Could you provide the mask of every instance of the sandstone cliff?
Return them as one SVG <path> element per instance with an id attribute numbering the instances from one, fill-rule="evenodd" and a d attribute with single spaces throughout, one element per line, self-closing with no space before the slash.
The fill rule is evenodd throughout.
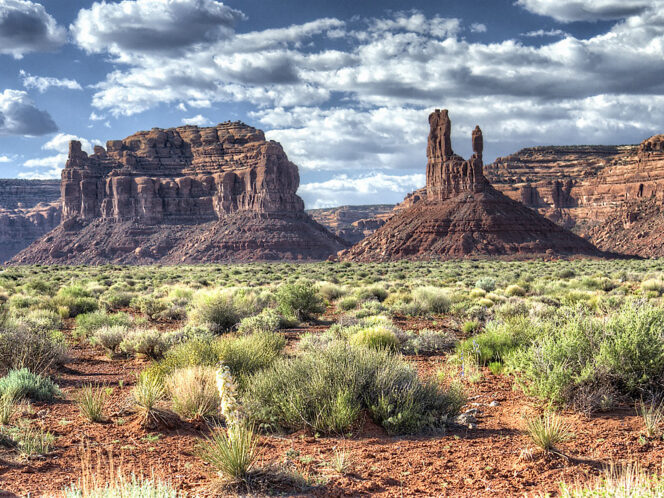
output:
<path id="1" fill-rule="evenodd" d="M 58 180 L 30 180 L 0 179 L 0 263 L 8 260 L 17 253 L 28 246 L 34 241 L 57 226 L 60 222 L 59 184 Z"/>
<path id="2" fill-rule="evenodd" d="M 341 259 L 361 261 L 381 261 L 401 259 L 442 259 L 483 255 L 492 256 L 522 257 L 536 255 L 600 255 L 599 251 L 590 243 L 553 223 L 493 188 L 483 173 L 483 142 L 481 130 L 477 127 L 472 134 L 473 155 L 467 161 L 453 153 L 451 142 L 451 124 L 447 111 L 436 110 L 429 118 L 430 132 L 427 147 L 427 182 L 426 189 L 415 192 L 386 224 L 364 240 L 339 255 Z"/>
<path id="3" fill-rule="evenodd" d="M 356 243 L 372 233 L 379 228 L 393 215 L 394 205 L 388 204 L 380 205 L 340 206 L 341 207 L 315 209 L 307 210 L 308 214 L 319 223 L 324 226 L 350 244 Z"/>
<path id="4" fill-rule="evenodd" d="M 278 143 L 265 140 L 263 132 L 238 122 L 226 122 L 215 127 L 203 128 L 188 126 L 137 133 L 123 140 L 108 141 L 106 148 L 96 146 L 92 155 L 83 152 L 79 142 L 71 141 L 68 161 L 61 175 L 62 224 L 13 259 L 14 263 L 89 263 L 118 262 L 128 263 L 230 261 L 286 259 L 324 259 L 344 246 L 343 242 L 312 220 L 304 211 L 303 201 L 296 195 L 299 179 L 297 167 L 291 163 Z"/>

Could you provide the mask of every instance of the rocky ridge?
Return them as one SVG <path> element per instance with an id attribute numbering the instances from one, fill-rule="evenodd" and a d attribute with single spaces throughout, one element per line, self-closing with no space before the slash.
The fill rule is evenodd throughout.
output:
<path id="1" fill-rule="evenodd" d="M 59 180 L 34 180 L 0 179 L 0 263 L 8 260 L 17 253 L 28 246 L 34 241 L 57 226 L 60 222 L 60 198 Z"/>
<path id="2" fill-rule="evenodd" d="M 68 159 L 61 180 L 62 224 L 12 259 L 14 263 L 91 263 L 120 262 L 124 263 L 232 261 L 324 259 L 344 247 L 343 241 L 312 220 L 304 211 L 304 203 L 296 194 L 299 183 L 298 167 L 290 162 L 279 143 L 265 140 L 263 132 L 239 122 L 226 122 L 213 127 L 203 128 L 188 126 L 139 132 L 123 140 L 110 140 L 105 147 L 96 146 L 91 156 L 82 151 L 79 142 L 71 141 Z"/>
<path id="3" fill-rule="evenodd" d="M 587 241 L 575 235 L 493 188 L 483 173 L 483 139 L 479 126 L 472 133 L 473 156 L 466 161 L 453 152 L 451 144 L 451 122 L 446 110 L 437 110 L 429 116 L 430 132 L 427 147 L 427 187 L 415 193 L 384 226 L 348 250 L 340 253 L 340 259 L 360 261 L 383 261 L 401 259 L 441 259 L 476 256 L 526 257 L 536 255 L 600 255 L 599 251 Z"/>
<path id="4" fill-rule="evenodd" d="M 378 205 L 343 206 L 331 208 L 323 208 L 307 210 L 308 214 L 319 223 L 324 226 L 350 244 L 356 243 L 372 233 L 379 228 L 393 215 L 395 206 L 390 204 Z"/>

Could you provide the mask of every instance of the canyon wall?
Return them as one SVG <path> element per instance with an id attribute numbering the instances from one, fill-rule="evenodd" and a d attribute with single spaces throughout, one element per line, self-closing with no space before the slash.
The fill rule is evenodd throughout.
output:
<path id="1" fill-rule="evenodd" d="M 57 226 L 60 222 L 60 182 L 56 180 L 34 180 L 0 179 L 0 263 L 9 259 L 37 239 Z"/>
<path id="2" fill-rule="evenodd" d="M 297 166 L 289 161 L 280 144 L 266 140 L 263 132 L 239 122 L 226 122 L 213 127 L 203 128 L 188 126 L 139 132 L 122 140 L 108 141 L 105 148 L 97 146 L 91 156 L 82 151 L 80 142 L 72 141 L 61 182 L 62 224 L 13 259 L 14 263 L 88 263 L 121 262 L 126 263 L 232 261 L 287 259 L 294 260 L 324 259 L 344 247 L 343 241 L 312 220 L 304 211 L 304 203 L 297 195 L 299 176 Z"/>

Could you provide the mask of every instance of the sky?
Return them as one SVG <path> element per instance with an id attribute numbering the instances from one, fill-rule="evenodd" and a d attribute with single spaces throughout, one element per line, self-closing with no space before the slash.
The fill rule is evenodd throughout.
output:
<path id="1" fill-rule="evenodd" d="M 86 150 L 141 130 L 194 124 L 204 126 L 235 119 L 264 130 L 268 139 L 280 141 L 290 159 L 299 166 L 301 181 L 299 193 L 309 208 L 400 202 L 405 194 L 424 185 L 429 112 L 437 108 L 448 108 L 453 126 L 453 149 L 464 157 L 471 154 L 470 132 L 477 123 L 484 131 L 485 163 L 528 146 L 568 144 L 632 144 L 664 131 L 664 0 L 225 0 L 129 0 L 96 2 L 81 0 L 0 0 L 0 178 L 58 178 L 65 163 L 69 139 L 79 139 Z"/>

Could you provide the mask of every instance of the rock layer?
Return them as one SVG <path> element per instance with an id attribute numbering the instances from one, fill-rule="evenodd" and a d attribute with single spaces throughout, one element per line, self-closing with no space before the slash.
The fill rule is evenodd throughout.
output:
<path id="1" fill-rule="evenodd" d="M 385 205 L 373 205 L 345 206 L 330 208 L 311 209 L 307 211 L 312 217 L 316 221 L 324 226 L 350 244 L 356 243 L 363 239 L 385 224 L 386 220 L 393 215 L 394 205 L 387 204 Z"/>
<path id="2" fill-rule="evenodd" d="M 299 183 L 298 167 L 291 163 L 278 143 L 265 140 L 263 132 L 238 122 L 229 122 L 208 128 L 190 126 L 137 133 L 123 140 L 108 141 L 106 148 L 96 146 L 92 155 L 83 152 L 79 142 L 71 141 L 68 161 L 61 175 L 62 224 L 13 259 L 17 263 L 89 263 L 120 262 L 125 263 L 231 261 L 286 259 L 324 259 L 344 247 L 344 243 L 306 215 L 303 202 L 296 194 Z"/>
<path id="3" fill-rule="evenodd" d="M 57 226 L 60 222 L 59 184 L 58 180 L 28 180 L 0 179 L 0 263 L 8 260 L 17 253 L 28 246 L 34 241 Z"/>
<path id="4" fill-rule="evenodd" d="M 523 257 L 537 255 L 600 255 L 599 251 L 590 243 L 553 223 L 493 188 L 484 175 L 482 159 L 483 139 L 479 126 L 472 132 L 473 155 L 468 161 L 453 153 L 450 137 L 451 125 L 447 111 L 436 110 L 429 118 L 431 128 L 427 148 L 427 189 L 418 191 L 384 226 L 349 250 L 339 254 L 341 259 L 361 261 L 381 261 L 403 259 L 442 259 L 485 255 L 490 256 Z"/>

